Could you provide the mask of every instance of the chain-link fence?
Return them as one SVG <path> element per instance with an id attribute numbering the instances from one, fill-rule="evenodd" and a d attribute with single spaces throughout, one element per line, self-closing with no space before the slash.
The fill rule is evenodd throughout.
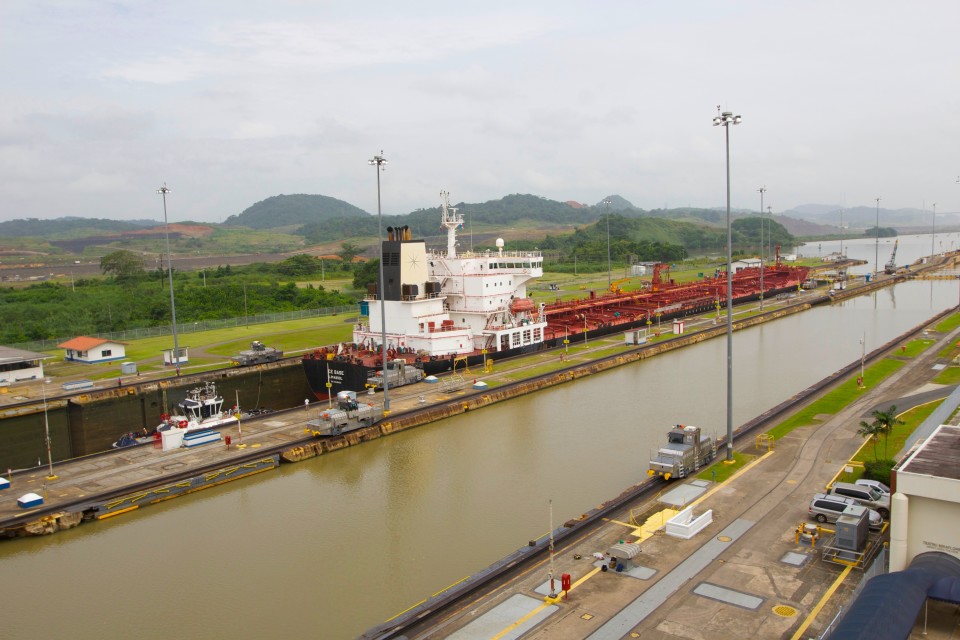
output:
<path id="1" fill-rule="evenodd" d="M 178 335 L 210 330 L 302 319 L 316 318 L 341 314 L 358 314 L 359 306 L 354 304 L 317 309 L 308 309 L 288 312 L 254 315 L 223 319 L 181 323 L 176 324 Z M 172 334 L 172 325 L 164 325 L 122 331 L 92 334 L 96 337 L 121 342 L 138 339 L 167 336 Z M 8 345 L 14 348 L 38 352 L 56 349 L 58 344 L 65 342 L 75 336 Z"/>

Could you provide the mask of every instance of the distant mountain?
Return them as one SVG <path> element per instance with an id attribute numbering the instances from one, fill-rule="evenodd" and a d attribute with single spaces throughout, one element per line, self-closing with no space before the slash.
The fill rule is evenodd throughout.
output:
<path id="1" fill-rule="evenodd" d="M 95 218 L 86 218 L 70 216 L 46 220 L 30 218 L 0 222 L 0 237 L 62 237 L 99 234 L 106 232 L 117 232 L 141 229 L 161 224 L 157 221 L 147 220 L 121 221 Z"/>
<path id="2" fill-rule="evenodd" d="M 842 215 L 843 228 L 849 229 L 870 229 L 876 227 L 878 216 L 881 227 L 893 227 L 902 231 L 913 230 L 922 230 L 930 227 L 933 222 L 933 210 L 910 208 L 892 210 L 866 206 L 843 208 L 841 213 L 841 207 L 834 205 L 806 204 L 783 212 L 783 215 L 798 219 L 805 220 L 818 224 L 839 227 Z M 955 226 L 960 224 L 960 214 L 940 212 L 937 216 L 937 227 Z"/>
<path id="3" fill-rule="evenodd" d="M 606 201 L 610 202 L 609 207 L 611 212 L 641 211 L 626 199 L 618 195 L 609 195 L 600 202 L 593 206 L 596 208 L 602 210 L 608 206 L 603 203 Z"/>
<path id="4" fill-rule="evenodd" d="M 840 235 L 841 231 L 839 225 L 822 224 L 785 215 L 775 215 L 771 218 L 782 225 L 790 234 L 800 237 L 820 237 L 836 235 Z M 847 228 L 847 234 L 852 233 L 846 223 L 846 218 L 844 221 Z"/>
<path id="5" fill-rule="evenodd" d="M 255 229 L 265 229 L 301 225 L 334 219 L 352 218 L 367 219 L 371 217 L 367 212 L 344 201 L 322 195 L 294 194 L 273 196 L 251 206 L 238 215 L 231 216 L 223 223 L 228 226 L 243 226 Z"/>

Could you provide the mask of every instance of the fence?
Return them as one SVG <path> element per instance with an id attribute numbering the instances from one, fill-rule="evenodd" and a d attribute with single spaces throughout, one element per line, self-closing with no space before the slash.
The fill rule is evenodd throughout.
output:
<path id="1" fill-rule="evenodd" d="M 186 334 L 210 330 L 302 319 L 316 318 L 341 314 L 359 314 L 359 305 L 350 305 L 267 314 L 260 314 L 223 319 L 178 323 L 177 329 L 178 336 Z M 94 334 L 95 337 L 121 342 L 138 339 L 171 335 L 172 331 L 171 324 L 120 331 Z M 57 345 L 75 336 L 8 345 L 14 348 L 38 352 L 55 349 Z"/>
<path id="2" fill-rule="evenodd" d="M 841 619 L 846 610 L 856 599 L 868 581 L 872 578 L 878 575 L 887 573 L 887 549 L 884 545 L 880 550 L 873 562 L 863 574 L 860 581 L 847 601 L 846 605 L 841 607 L 836 615 L 816 639 L 819 640 L 827 640 L 831 635 L 836 625 Z"/>

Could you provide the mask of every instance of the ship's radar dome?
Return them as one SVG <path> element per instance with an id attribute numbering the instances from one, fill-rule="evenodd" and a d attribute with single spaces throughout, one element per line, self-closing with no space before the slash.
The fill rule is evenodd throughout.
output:
<path id="1" fill-rule="evenodd" d="M 497 238 L 496 243 L 496 247 L 501 250 L 504 246 L 504 240 L 501 238 Z"/>

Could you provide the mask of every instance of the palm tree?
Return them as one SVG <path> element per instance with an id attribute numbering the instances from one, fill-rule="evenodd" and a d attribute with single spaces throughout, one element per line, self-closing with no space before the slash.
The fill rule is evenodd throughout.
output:
<path id="1" fill-rule="evenodd" d="M 889 459 L 887 452 L 887 443 L 889 434 L 895 426 L 906 424 L 896 416 L 896 405 L 891 405 L 886 411 L 874 410 L 872 414 L 878 427 L 878 433 L 883 435 L 884 439 L 884 453 L 885 459 Z"/>
<path id="2" fill-rule="evenodd" d="M 869 423 L 865 421 L 861 421 L 857 434 L 865 438 L 870 438 L 872 441 L 874 453 L 875 461 L 878 461 L 876 446 L 878 437 L 881 432 L 881 423 L 876 418 L 874 421 Z"/>

